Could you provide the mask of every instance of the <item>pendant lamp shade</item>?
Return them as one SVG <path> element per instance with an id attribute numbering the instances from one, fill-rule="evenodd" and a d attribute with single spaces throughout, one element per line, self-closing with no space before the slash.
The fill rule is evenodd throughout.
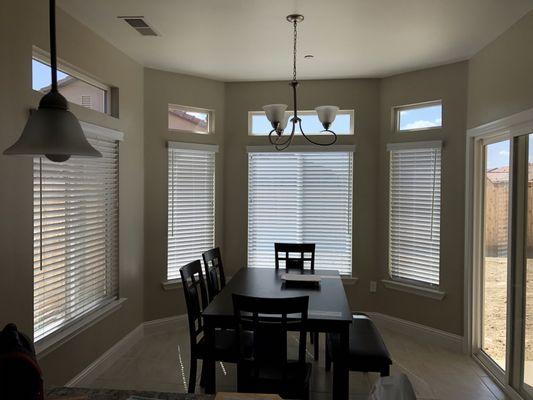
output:
<path id="1" fill-rule="evenodd" d="M 38 109 L 32 112 L 19 139 L 10 147 L 4 151 L 4 155 L 44 155 L 52 161 L 60 162 L 68 160 L 71 155 L 79 156 L 102 157 L 101 153 L 90 145 L 77 119 L 68 109 L 66 100 L 58 91 L 51 91 L 42 98 Z"/>
<path id="2" fill-rule="evenodd" d="M 20 155 L 45 156 L 52 161 L 61 162 L 68 160 L 71 156 L 102 157 L 101 153 L 90 145 L 86 138 L 78 120 L 68 109 L 67 99 L 59 93 L 57 86 L 57 66 L 55 16 L 55 0 L 49 0 L 50 31 L 51 69 L 51 91 L 43 96 L 36 111 L 32 112 L 18 141 L 2 153 L 6 155 Z"/>

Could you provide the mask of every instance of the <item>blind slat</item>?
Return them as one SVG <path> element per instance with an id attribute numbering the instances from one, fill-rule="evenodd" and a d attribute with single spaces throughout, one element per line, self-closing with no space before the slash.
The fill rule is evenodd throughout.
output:
<path id="1" fill-rule="evenodd" d="M 253 153 L 249 154 L 248 205 L 248 267 L 274 268 L 274 242 L 316 243 L 315 269 L 336 269 L 342 274 L 350 275 L 352 271 L 352 236 L 353 156 L 352 152 L 332 153 L 321 152 L 313 153 Z"/>
<path id="2" fill-rule="evenodd" d="M 103 157 L 96 159 L 73 157 L 65 163 L 55 163 L 43 158 L 41 167 L 39 158 L 34 159 L 33 195 L 34 207 L 34 341 L 38 340 L 75 322 L 86 314 L 118 297 L 118 142 L 111 140 L 96 140 L 88 138 L 89 142 L 102 153 Z"/>
<path id="3" fill-rule="evenodd" d="M 179 269 L 186 264 L 194 260 L 201 258 L 201 254 L 214 246 L 215 224 L 215 151 L 201 150 L 188 150 L 168 147 L 168 202 L 167 279 L 180 278 Z"/>
<path id="4" fill-rule="evenodd" d="M 441 148 L 418 149 L 398 149 L 390 151 L 389 233 L 389 262 L 390 274 L 394 278 L 413 280 L 436 286 L 439 285 L 440 251 L 440 207 L 441 185 Z"/>

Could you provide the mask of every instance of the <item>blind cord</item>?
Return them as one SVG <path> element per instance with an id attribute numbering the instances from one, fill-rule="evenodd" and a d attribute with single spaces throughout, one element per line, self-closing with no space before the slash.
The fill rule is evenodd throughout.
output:
<path id="1" fill-rule="evenodd" d="M 43 226 L 42 228 L 43 222 L 43 206 L 42 202 L 43 198 L 43 190 L 42 167 L 42 157 L 39 157 L 39 220 L 40 218 L 39 225 L 39 237 L 40 265 L 40 269 L 42 272 L 43 266 L 42 262 L 43 254 Z"/>

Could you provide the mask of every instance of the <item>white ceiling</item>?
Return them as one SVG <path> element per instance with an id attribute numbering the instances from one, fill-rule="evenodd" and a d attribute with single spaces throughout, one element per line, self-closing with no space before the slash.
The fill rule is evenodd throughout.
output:
<path id="1" fill-rule="evenodd" d="M 502 33 L 533 7 L 533 0 L 268 0 L 59 0 L 60 7 L 144 66 L 228 81 L 291 79 L 292 26 L 284 19 L 286 15 L 295 12 L 303 14 L 306 18 L 299 26 L 299 40 L 298 77 L 305 79 L 362 77 L 379 77 L 467 59 Z M 123 21 L 115 17 L 121 15 L 143 15 L 161 37 L 143 37 Z M 309 60 L 302 58 L 306 54 L 314 54 L 314 58 Z"/>

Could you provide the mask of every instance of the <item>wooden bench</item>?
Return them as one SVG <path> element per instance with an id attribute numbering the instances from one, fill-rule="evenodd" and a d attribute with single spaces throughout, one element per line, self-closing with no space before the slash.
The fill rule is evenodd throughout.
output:
<path id="1" fill-rule="evenodd" d="M 351 371 L 366 372 L 378 372 L 382 376 L 388 376 L 390 373 L 390 366 L 392 362 L 389 352 L 378 330 L 370 318 L 364 314 L 354 314 L 349 333 L 349 368 Z M 326 341 L 326 356 L 325 367 L 328 372 L 331 367 L 331 362 L 335 360 L 335 355 L 339 350 L 339 336 L 336 334 L 328 334 Z"/>

